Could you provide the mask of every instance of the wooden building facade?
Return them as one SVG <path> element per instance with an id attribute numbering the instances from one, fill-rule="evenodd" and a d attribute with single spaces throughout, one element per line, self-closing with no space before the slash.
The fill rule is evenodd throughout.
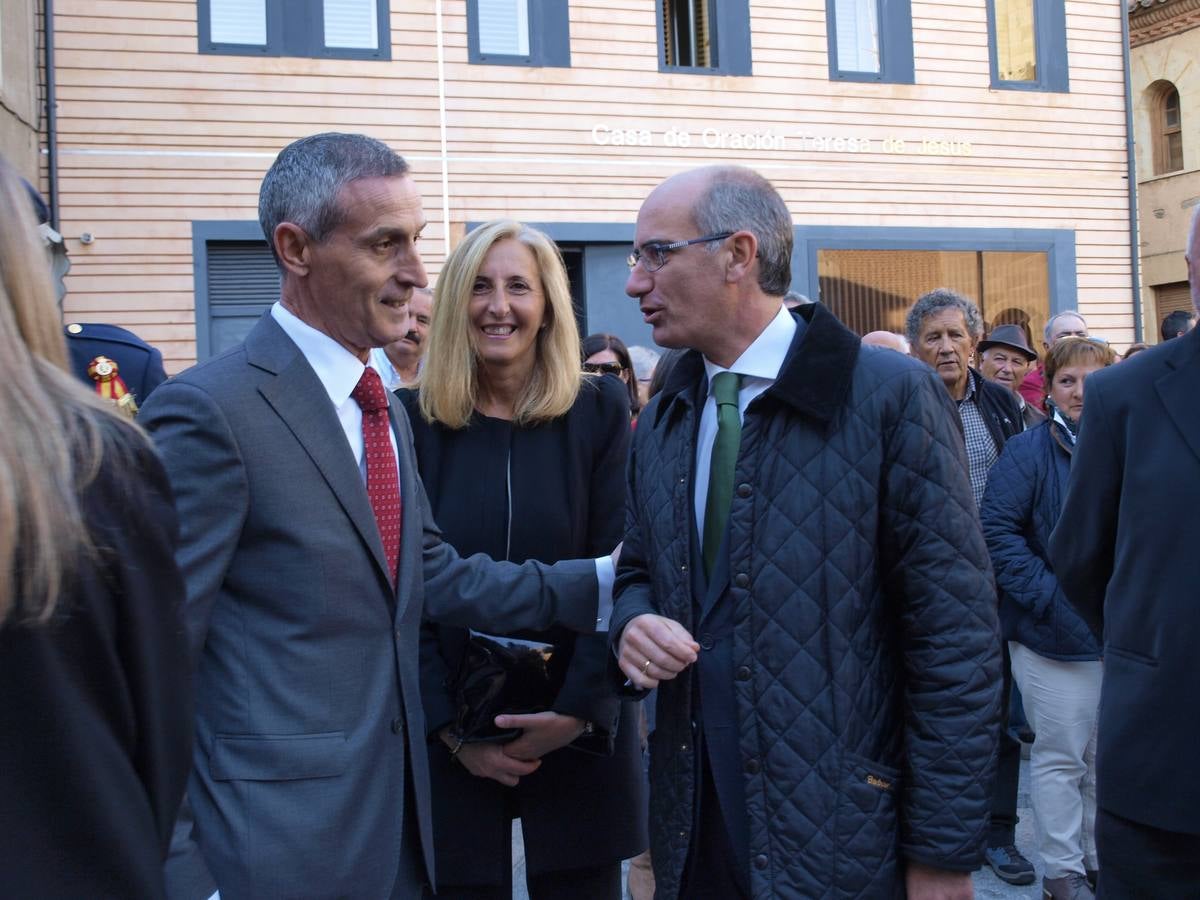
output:
<path id="1" fill-rule="evenodd" d="M 424 248 L 431 275 L 469 226 L 498 216 L 514 217 L 544 227 L 563 249 L 586 329 L 615 331 L 636 344 L 650 341 L 633 302 L 624 296 L 625 260 L 639 203 L 654 185 L 673 172 L 708 163 L 736 162 L 757 168 L 780 188 L 797 224 L 793 289 L 827 301 L 853 328 L 900 328 L 904 311 L 919 292 L 944 284 L 978 298 L 989 322 L 1026 322 L 1035 335 L 1051 312 L 1078 307 L 1096 332 L 1122 347 L 1136 336 L 1122 1 L 1093 0 L 55 0 L 54 28 L 60 221 L 73 261 L 65 309 L 67 320 L 123 324 L 162 349 L 172 372 L 236 340 L 272 298 L 277 282 L 256 219 L 257 185 L 278 150 L 294 138 L 325 130 L 361 131 L 382 139 L 410 160 L 430 218 Z"/>

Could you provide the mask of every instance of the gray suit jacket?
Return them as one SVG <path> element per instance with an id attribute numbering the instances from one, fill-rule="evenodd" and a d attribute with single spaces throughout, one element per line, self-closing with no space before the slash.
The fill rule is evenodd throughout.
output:
<path id="1" fill-rule="evenodd" d="M 441 538 L 417 476 L 408 417 L 393 397 L 391 418 L 398 442 L 403 514 L 398 586 L 390 587 L 382 546 L 361 474 L 324 388 L 303 355 L 268 312 L 243 344 L 161 385 L 138 416 L 158 444 L 174 489 L 182 531 L 178 558 L 187 586 L 185 616 L 196 675 L 196 733 L 193 774 L 167 868 L 170 895 L 193 900 L 219 888 L 224 900 L 246 897 L 378 898 L 415 893 L 422 873 L 401 870 L 407 840 L 410 860 L 422 855 L 430 882 L 433 875 L 425 731 L 419 691 L 418 627 L 423 614 L 446 623 L 503 631 L 549 627 L 555 620 L 581 631 L 594 630 L 597 583 L 591 561 L 517 566 L 478 556 L 463 560 Z M 421 842 L 402 833 L 407 773 Z"/>

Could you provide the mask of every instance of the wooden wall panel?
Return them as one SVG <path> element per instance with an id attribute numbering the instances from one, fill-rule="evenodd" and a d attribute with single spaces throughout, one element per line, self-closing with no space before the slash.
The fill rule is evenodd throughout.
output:
<path id="1" fill-rule="evenodd" d="M 446 233 L 461 235 L 465 223 L 505 214 L 543 221 L 632 222 L 643 196 L 662 178 L 693 165 L 731 161 L 756 166 L 777 184 L 800 224 L 1076 229 L 1080 308 L 1114 341 L 1132 340 L 1120 4 L 1066 0 L 1071 92 L 1064 94 L 991 90 L 984 0 L 913 0 L 916 85 L 829 81 L 824 0 L 756 0 L 751 6 L 753 76 L 738 78 L 658 72 L 654 0 L 570 0 L 572 67 L 474 66 L 467 61 L 466 0 L 442 0 L 447 158 L 442 160 L 434 0 L 395 2 L 390 16 L 392 61 L 271 58 L 199 54 L 195 0 L 58 0 L 56 7 L 62 224 L 75 265 L 69 278 L 68 318 L 117 321 L 162 346 L 172 371 L 194 359 L 191 228 L 193 220 L 255 219 L 257 185 L 275 153 L 290 140 L 320 130 L 367 131 L 406 153 L 413 165 L 430 220 L 424 252 L 432 274 L 440 267 Z M 703 146 L 704 130 L 782 136 L 782 147 L 748 150 Z M 598 144 L 593 127 L 650 130 L 650 147 Z M 970 155 L 915 153 L 926 138 L 970 143 Z M 870 141 L 868 152 L 837 152 L 822 145 L 840 138 Z M 664 133 L 673 126 L 691 135 L 689 148 L 664 146 Z M 905 140 L 905 152 L 886 152 L 884 140 Z M 84 230 L 96 235 L 90 246 L 77 241 Z M 450 195 L 440 193 L 444 163 Z"/>

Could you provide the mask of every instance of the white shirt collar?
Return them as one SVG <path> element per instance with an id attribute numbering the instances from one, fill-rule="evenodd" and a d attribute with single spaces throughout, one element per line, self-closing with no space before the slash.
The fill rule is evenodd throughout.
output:
<path id="1" fill-rule="evenodd" d="M 715 375 L 723 371 L 731 371 L 741 375 L 773 382 L 778 376 L 796 333 L 797 323 L 789 311 L 781 304 L 779 311 L 759 335 L 727 370 L 705 359 L 704 364 L 710 386 Z"/>
<path id="2" fill-rule="evenodd" d="M 404 386 L 404 381 L 388 356 L 385 347 L 371 349 L 369 356 L 368 364 L 378 372 L 386 389 L 392 391 Z"/>
<path id="3" fill-rule="evenodd" d="M 330 337 L 307 324 L 276 301 L 271 308 L 271 315 L 284 331 L 296 344 L 322 383 L 335 407 L 340 409 L 346 402 L 362 376 L 366 366 L 357 357 Z"/>

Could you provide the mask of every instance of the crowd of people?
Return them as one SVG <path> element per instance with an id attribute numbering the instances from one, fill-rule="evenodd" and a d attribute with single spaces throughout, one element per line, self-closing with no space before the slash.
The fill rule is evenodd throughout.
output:
<path id="1" fill-rule="evenodd" d="M 509 219 L 478 225 L 449 255 L 432 290 L 417 246 L 426 218 L 407 162 L 365 135 L 318 134 L 284 147 L 262 181 L 259 219 L 281 273 L 281 296 L 239 346 L 163 382 L 115 393 L 101 354 L 74 380 L 34 205 L 17 175 L 0 160 L 0 572 L 1 869 L 6 897 L 331 898 L 512 897 L 512 821 L 519 818 L 532 900 L 658 898 L 972 897 L 971 873 L 985 865 L 1010 884 L 1033 884 L 1036 866 L 1015 842 L 1022 737 L 1027 738 L 1043 895 L 1051 900 L 1195 897 L 1200 889 L 1200 790 L 1175 774 L 1194 737 L 1196 555 L 1187 553 L 1200 496 L 1200 333 L 1186 314 L 1163 321 L 1163 344 L 1121 360 L 1074 309 L 1049 317 L 1037 352 L 1027 320 L 986 322 L 973 299 L 941 287 L 914 299 L 901 333 L 853 334 L 822 304 L 790 292 L 793 216 L 772 184 L 748 168 L 721 165 L 679 173 L 656 186 L 639 209 L 627 287 L 662 354 L 603 333 L 580 337 L 561 254 L 542 231 Z M 1189 275 L 1200 298 L 1200 233 L 1189 234 Z"/>

